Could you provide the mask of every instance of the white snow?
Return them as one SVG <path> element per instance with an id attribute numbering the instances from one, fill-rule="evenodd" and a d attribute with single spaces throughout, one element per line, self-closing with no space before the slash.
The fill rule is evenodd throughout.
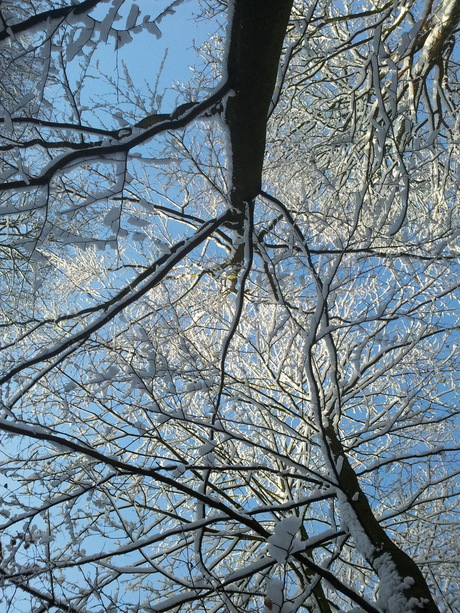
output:
<path id="1" fill-rule="evenodd" d="M 302 522 L 298 516 L 291 516 L 281 520 L 276 526 L 273 534 L 268 539 L 270 555 L 280 564 L 284 563 L 290 554 L 303 548 L 299 540 L 295 536 L 300 528 Z"/>
<path id="2" fill-rule="evenodd" d="M 283 603 L 283 595 L 284 583 L 282 580 L 275 578 L 267 578 L 267 585 L 265 605 L 265 610 L 268 613 L 279 613 L 280 610 Z"/>
<path id="3" fill-rule="evenodd" d="M 380 582 L 379 587 L 379 597 L 376 603 L 387 611 L 391 611 L 391 613 L 408 613 L 419 610 L 419 603 L 417 599 L 413 598 L 407 599 L 403 591 L 414 584 L 414 579 L 410 577 L 402 578 L 398 573 L 395 566 L 388 553 L 384 553 L 375 560 L 375 568 L 379 577 Z"/>

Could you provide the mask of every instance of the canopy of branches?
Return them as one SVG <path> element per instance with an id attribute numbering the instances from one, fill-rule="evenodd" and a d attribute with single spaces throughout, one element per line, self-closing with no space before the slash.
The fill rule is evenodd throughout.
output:
<path id="1" fill-rule="evenodd" d="M 81 0 L 3 0 L 0 4 L 0 308 L 0 585 L 4 612 L 141 613 L 178 612 L 235 613 L 453 613 L 459 609 L 459 416 L 460 158 L 460 0 Z"/>

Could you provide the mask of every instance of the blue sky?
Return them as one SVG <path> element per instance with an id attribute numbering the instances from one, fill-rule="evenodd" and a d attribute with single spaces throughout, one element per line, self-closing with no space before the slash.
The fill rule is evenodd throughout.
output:
<path id="1" fill-rule="evenodd" d="M 118 83 L 120 88 L 124 88 L 123 62 L 126 63 L 130 77 L 141 94 L 147 91 L 145 83 L 153 87 L 167 50 L 166 60 L 158 84 L 158 93 L 166 92 L 160 107 L 154 110 L 161 112 L 169 112 L 175 108 L 178 99 L 180 104 L 179 89 L 173 86 L 180 82 L 185 83 L 194 75 L 191 66 L 199 67 L 201 61 L 196 52 L 218 27 L 216 23 L 208 20 L 198 20 L 199 3 L 194 0 L 187 0 L 177 6 L 175 14 L 167 15 L 158 25 L 162 37 L 157 38 L 146 30 L 134 35 L 131 42 L 116 50 L 115 39 L 111 36 L 106 44 L 98 43 L 87 74 L 93 77 L 84 81 L 83 88 L 80 92 L 83 105 L 90 107 L 83 120 L 92 125 L 97 124 L 100 120 L 108 124 L 106 109 L 105 105 L 94 108 L 92 101 L 101 96 L 113 103 L 114 99 L 113 90 L 104 79 L 103 74 L 111 77 Z M 124 17 L 113 24 L 116 29 L 122 30 L 126 23 L 125 19 L 134 3 L 141 9 L 139 20 L 149 13 L 153 19 L 172 2 L 163 0 L 126 0 L 119 13 Z M 12 610 L 16 613 L 25 613 L 30 610 L 30 603 L 27 596 L 23 597 L 13 587 L 8 594 L 14 601 Z M 68 74 L 73 93 L 78 93 L 77 81 L 81 78 L 80 66 L 82 59 L 77 56 L 72 61 Z M 102 3 L 98 9 L 92 13 L 92 17 L 104 16 L 112 3 Z M 58 113 L 60 96 L 52 98 L 54 105 L 53 113 Z M 33 546 L 26 552 L 31 562 L 36 554 Z M 71 570 L 67 575 L 79 582 L 78 572 Z M 10 440 L 19 452 L 20 438 Z M 4 479 L 0 477 L 0 485 L 4 483 Z M 80 37 L 81 29 L 74 39 Z M 37 527 L 43 529 L 44 524 Z"/>
<path id="2" fill-rule="evenodd" d="M 85 82 L 84 94 L 91 97 L 108 93 L 103 78 L 97 78 L 97 74 L 110 76 L 121 88 L 126 87 L 124 79 L 123 62 L 127 66 L 129 75 L 138 91 L 147 93 L 146 83 L 153 88 L 159 76 L 157 92 L 165 95 L 160 106 L 153 110 L 160 112 L 169 112 L 182 101 L 177 84 L 187 82 L 194 74 L 190 67 L 203 68 L 203 62 L 197 52 L 216 30 L 218 26 L 216 20 L 199 19 L 200 4 L 194 0 L 187 0 L 176 6 L 174 14 L 168 14 L 156 22 L 161 33 L 159 38 L 145 29 L 137 34 L 133 34 L 132 41 L 116 49 L 114 36 L 110 36 L 106 44 L 98 44 L 91 61 L 92 68 L 89 72 L 94 78 Z M 171 3 L 163 1 L 139 0 L 135 4 L 141 9 L 136 23 L 141 23 L 144 17 L 149 14 L 153 20 Z M 129 10 L 134 3 L 126 0 L 118 13 L 123 18 L 114 22 L 113 26 L 118 30 L 123 30 Z M 82 77 L 77 67 L 80 62 L 79 58 L 74 59 L 72 68 L 76 80 Z M 104 2 L 100 8 L 104 15 L 107 11 L 107 6 Z M 98 11 L 94 11 L 91 16 L 98 17 Z"/>

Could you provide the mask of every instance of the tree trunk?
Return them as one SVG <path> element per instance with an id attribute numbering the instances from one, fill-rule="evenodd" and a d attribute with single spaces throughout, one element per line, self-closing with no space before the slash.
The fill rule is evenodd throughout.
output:
<path id="1" fill-rule="evenodd" d="M 231 173 L 230 195 L 231 205 L 241 214 L 245 213 L 243 202 L 251 202 L 257 195 L 261 187 L 261 180 L 266 138 L 267 116 L 276 81 L 283 42 L 292 6 L 292 0 L 235 0 L 233 16 L 230 20 L 229 31 L 229 45 L 227 59 L 227 71 L 231 92 L 227 100 L 225 112 L 225 119 L 230 135 L 230 155 Z"/>
<path id="2" fill-rule="evenodd" d="M 422 573 L 416 563 L 390 539 L 374 515 L 366 495 L 361 488 L 356 474 L 348 460 L 342 445 L 332 425 L 328 425 L 324 431 L 336 469 L 336 477 L 340 485 L 342 518 L 355 542 L 357 549 L 364 557 L 378 576 L 380 581 L 380 603 L 385 613 L 407 613 L 412 612 L 439 613 Z"/>

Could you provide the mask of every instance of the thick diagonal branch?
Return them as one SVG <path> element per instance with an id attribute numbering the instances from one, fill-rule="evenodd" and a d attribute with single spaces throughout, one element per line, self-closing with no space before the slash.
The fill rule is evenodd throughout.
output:
<path id="1" fill-rule="evenodd" d="M 11 24 L 3 22 L 3 28 L 0 32 L 0 42 L 7 39 L 12 36 L 33 31 L 39 28 L 49 26 L 54 20 L 64 20 L 68 17 L 74 15 L 80 15 L 87 13 L 104 0 L 85 0 L 78 4 L 72 3 L 66 6 L 51 9 L 31 16 L 23 21 Z"/>
<path id="2" fill-rule="evenodd" d="M 335 465 L 340 467 L 336 475 L 342 494 L 341 506 L 349 508 L 345 513 L 350 532 L 357 542 L 357 547 L 383 583 L 388 583 L 388 575 L 392 574 L 392 580 L 401 592 L 401 598 L 406 601 L 406 613 L 439 613 L 426 582 L 417 564 L 401 549 L 391 540 L 373 513 L 367 497 L 362 489 L 333 426 L 329 425 L 325 429 L 325 435 Z M 401 610 L 395 606 L 391 607 L 391 602 L 384 602 L 382 607 L 385 613 L 394 613 Z M 407 578 L 411 579 L 407 582 L 403 581 Z"/>

